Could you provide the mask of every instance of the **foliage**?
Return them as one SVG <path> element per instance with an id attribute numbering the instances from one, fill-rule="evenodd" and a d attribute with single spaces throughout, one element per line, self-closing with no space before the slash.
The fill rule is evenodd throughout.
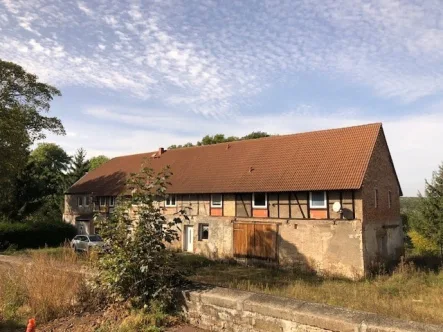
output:
<path id="1" fill-rule="evenodd" d="M 443 260 L 443 163 L 436 172 L 434 172 L 431 182 L 426 181 L 425 186 L 425 196 L 420 195 L 421 199 L 420 210 L 419 208 L 421 220 L 414 225 L 414 229 L 425 238 L 434 243 L 436 243 L 439 248 L 441 256 Z"/>
<path id="2" fill-rule="evenodd" d="M 0 60 L 0 189 L 0 213 L 10 215 L 10 206 L 13 202 L 17 176 L 25 166 L 29 152 L 28 149 L 35 140 L 44 138 L 47 131 L 57 134 L 65 134 L 64 129 L 59 119 L 45 116 L 44 113 L 49 111 L 50 103 L 55 96 L 60 96 L 60 91 L 49 85 L 39 82 L 37 76 L 26 72 L 22 67 L 10 62 Z"/>
<path id="3" fill-rule="evenodd" d="M 202 140 L 197 142 L 195 146 L 209 145 L 222 143 L 235 141 L 244 140 L 254 139 L 271 136 L 265 132 L 257 131 L 258 132 L 253 132 L 240 138 L 235 136 L 231 136 L 227 137 L 223 134 L 207 135 L 202 138 Z M 189 142 L 183 145 L 172 145 L 167 148 L 170 149 L 190 147 L 192 147 L 195 145 L 193 143 Z"/>
<path id="4" fill-rule="evenodd" d="M 69 185 L 71 185 L 75 183 L 76 182 L 89 171 L 89 162 L 86 158 L 86 152 L 83 148 L 79 148 L 76 152 L 72 159 L 72 160 L 69 171 Z"/>
<path id="5" fill-rule="evenodd" d="M 89 171 L 91 171 L 97 168 L 108 161 L 109 159 L 109 158 L 103 155 L 98 155 L 100 156 L 93 157 L 89 159 Z"/>
<path id="6" fill-rule="evenodd" d="M 171 305 L 174 290 L 181 283 L 182 279 L 178 271 L 174 269 L 173 263 L 174 253 L 166 249 L 166 244 L 178 239 L 178 233 L 173 227 L 182 220 L 178 217 L 172 221 L 168 221 L 157 204 L 158 200 L 164 199 L 168 179 L 170 175 L 168 168 L 156 175 L 149 167 L 143 167 L 140 173 L 132 175 L 128 182 L 128 187 L 132 189 L 132 197 L 119 197 L 114 213 L 107 220 L 99 220 L 100 233 L 110 248 L 99 260 L 99 285 L 105 289 L 114 300 L 124 300 L 131 299 L 137 307 L 148 304 L 153 300 L 160 302 L 167 308 Z"/>
<path id="7" fill-rule="evenodd" d="M 34 217 L 47 218 L 54 220 L 61 220 L 63 205 L 63 194 L 67 186 L 67 179 L 66 172 L 70 162 L 70 158 L 62 148 L 55 144 L 51 143 L 41 143 L 30 155 L 27 165 L 18 177 L 16 191 L 15 204 L 16 218 L 25 218 L 33 214 L 38 214 Z"/>
<path id="8" fill-rule="evenodd" d="M 424 255 L 437 255 L 439 252 L 439 248 L 437 244 L 433 241 L 414 230 L 410 230 L 412 231 L 408 232 L 408 236 L 411 240 L 413 250 L 413 254 Z"/>
<path id="9" fill-rule="evenodd" d="M 29 248 L 35 248 L 47 246 L 58 246 L 68 240 L 72 239 L 76 234 L 76 230 L 74 226 L 63 222 L 38 222 L 34 223 L 0 223 L 0 249 L 2 250 L 6 249 L 10 246 L 14 246 L 18 249 Z"/>

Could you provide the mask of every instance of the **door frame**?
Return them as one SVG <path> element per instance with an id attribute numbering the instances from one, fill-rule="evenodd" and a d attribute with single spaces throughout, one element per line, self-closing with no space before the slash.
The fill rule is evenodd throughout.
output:
<path id="1" fill-rule="evenodd" d="M 185 225 L 184 228 L 183 247 L 183 251 L 193 253 L 194 251 L 194 226 L 192 225 Z M 189 243 L 189 230 L 193 230 L 191 231 L 192 235 L 192 239 L 191 243 Z M 192 247 L 190 248 L 189 249 L 189 244 Z"/>

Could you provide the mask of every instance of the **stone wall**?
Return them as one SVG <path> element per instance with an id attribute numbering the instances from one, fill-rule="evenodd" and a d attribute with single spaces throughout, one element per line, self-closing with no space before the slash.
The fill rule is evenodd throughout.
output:
<path id="1" fill-rule="evenodd" d="M 386 318 L 374 314 L 361 312 L 320 304 L 304 302 L 298 300 L 217 287 L 209 288 L 204 289 L 183 291 L 181 300 L 183 311 L 191 324 L 209 331 L 238 332 L 261 332 L 265 331 L 296 332 L 435 332 L 443 330 L 443 326 L 429 325 Z"/>
<path id="2" fill-rule="evenodd" d="M 248 218 L 197 216 L 191 216 L 189 220 L 178 226 L 180 239 L 172 245 L 174 249 L 182 250 L 184 245 L 184 230 L 186 225 L 194 228 L 193 252 L 214 259 L 233 258 L 233 226 L 235 222 L 268 222 L 277 224 L 277 241 L 278 263 L 282 265 L 287 265 L 307 270 L 314 270 L 322 273 L 339 275 L 354 279 L 364 276 L 361 220 L 348 221 L 344 220 L 279 220 Z M 204 240 L 199 238 L 199 228 L 201 224 L 209 224 L 209 238 Z"/>

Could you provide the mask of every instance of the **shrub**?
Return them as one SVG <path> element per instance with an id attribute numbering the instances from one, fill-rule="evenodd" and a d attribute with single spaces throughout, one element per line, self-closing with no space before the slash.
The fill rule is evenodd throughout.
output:
<path id="1" fill-rule="evenodd" d="M 174 221 L 167 221 L 161 210 L 155 202 L 165 197 L 165 189 L 169 175 L 166 170 L 156 176 L 150 168 L 143 168 L 140 173 L 132 176 L 128 183 L 128 187 L 132 190 L 132 195 L 128 198 L 121 198 L 113 213 L 108 219 L 100 221 L 101 235 L 109 246 L 109 250 L 99 259 L 99 285 L 107 291 L 114 300 L 131 300 L 136 307 L 148 305 L 155 299 L 167 309 L 172 303 L 175 289 L 182 281 L 181 273 L 174 266 L 174 252 L 166 250 L 166 244 L 178 239 L 178 234 L 174 227 L 181 218 L 174 218 Z"/>
<path id="2" fill-rule="evenodd" d="M 61 222 L 56 222 L 52 223 L 48 222 L 28 223 L 16 223 L 0 222 L 0 250 L 4 250 L 10 246 L 14 246 L 18 249 L 31 248 L 37 248 L 47 246 L 58 246 L 76 235 L 76 231 L 75 227 L 69 224 Z"/>
<path id="3" fill-rule="evenodd" d="M 408 232 L 408 235 L 411 240 L 413 247 L 413 252 L 414 254 L 423 255 L 437 255 L 439 252 L 439 248 L 437 244 L 431 240 L 425 237 L 413 229 L 412 231 Z"/>

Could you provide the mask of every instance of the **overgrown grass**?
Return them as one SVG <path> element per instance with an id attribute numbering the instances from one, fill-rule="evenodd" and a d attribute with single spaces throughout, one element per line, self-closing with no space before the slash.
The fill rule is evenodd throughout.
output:
<path id="1" fill-rule="evenodd" d="M 377 313 L 387 316 L 430 323 L 443 323 L 443 270 L 436 271 L 417 268 L 413 263 L 403 263 L 391 274 L 381 274 L 369 279 L 358 281 L 352 281 L 344 279 L 322 277 L 315 274 L 303 273 L 299 271 L 274 268 L 268 268 L 250 267 L 231 263 L 212 263 L 203 257 L 180 254 L 181 265 L 188 273 L 192 281 L 256 292 L 261 292 L 279 296 L 292 297 L 296 299 L 322 303 L 365 311 Z"/>
<path id="2" fill-rule="evenodd" d="M 57 250 L 57 254 L 51 251 L 32 251 L 28 252 L 29 259 L 26 263 L 15 266 L 0 267 L 0 321 L 13 321 L 23 323 L 27 318 L 36 317 L 37 322 L 44 322 L 68 314 L 76 303 L 84 281 L 84 275 L 78 272 L 79 264 L 78 256 L 68 248 Z"/>

